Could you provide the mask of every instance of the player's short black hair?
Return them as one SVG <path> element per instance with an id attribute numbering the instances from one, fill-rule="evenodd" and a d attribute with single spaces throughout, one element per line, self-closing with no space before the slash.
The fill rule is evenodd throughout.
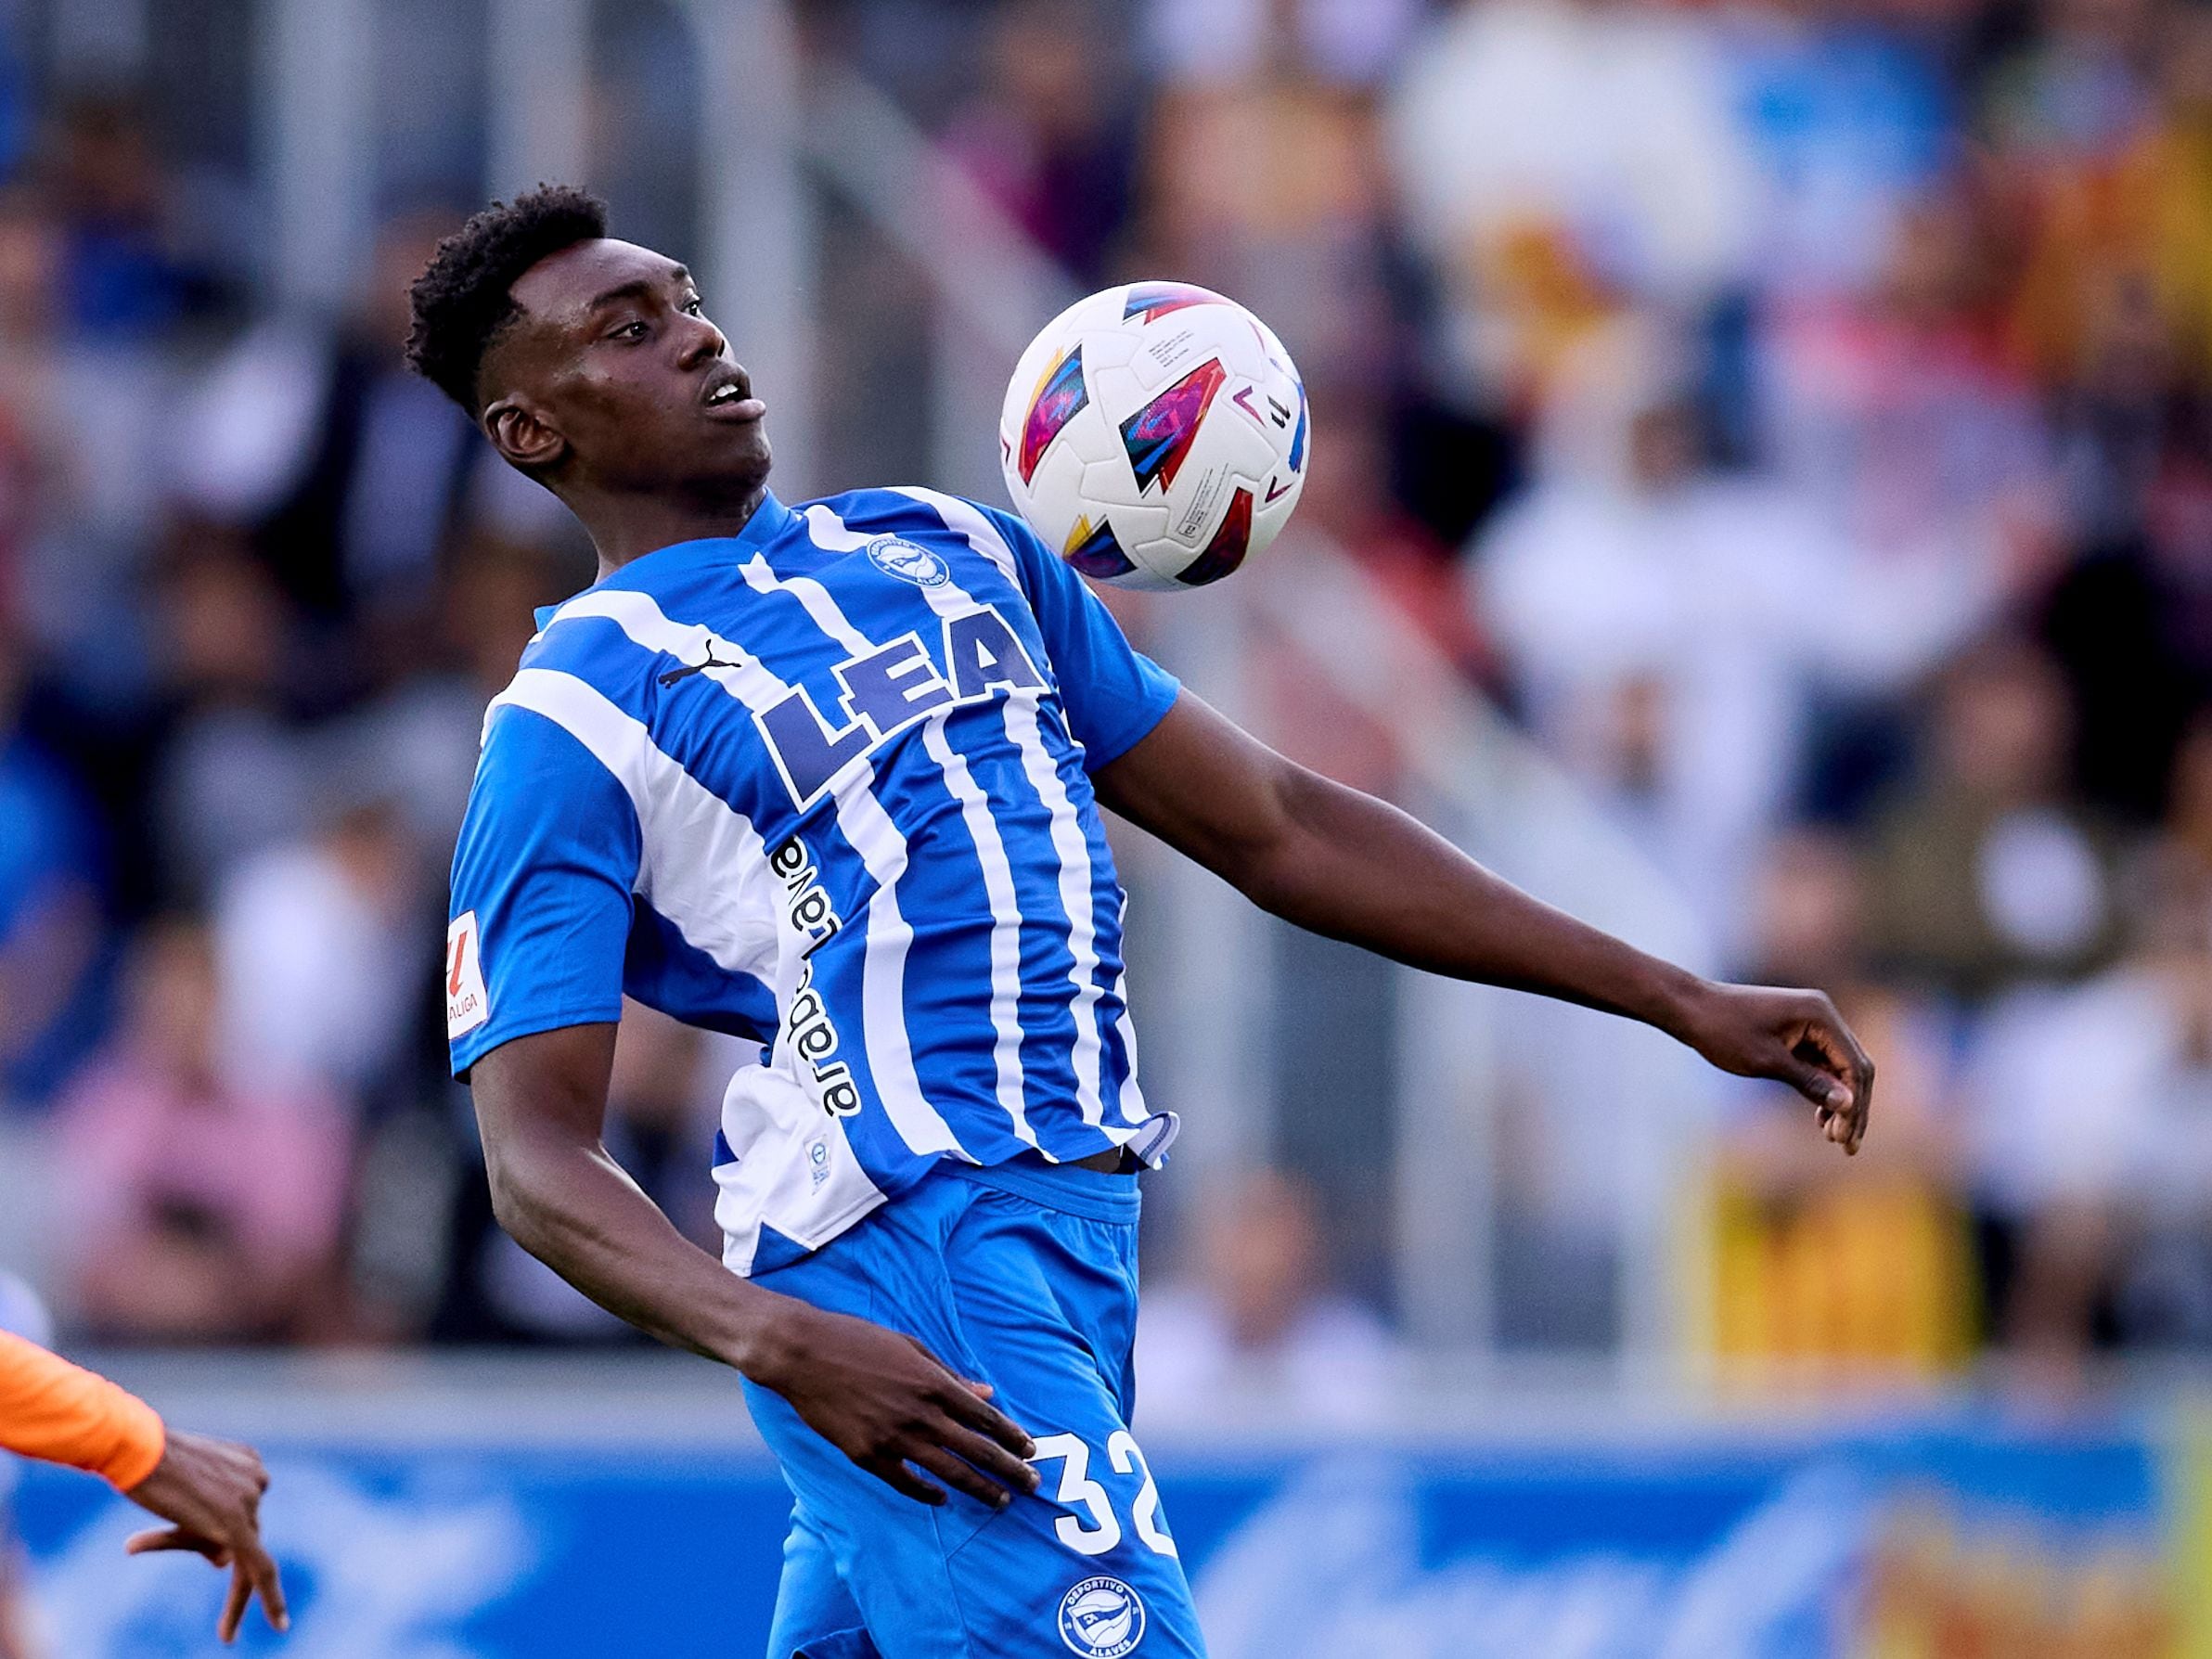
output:
<path id="1" fill-rule="evenodd" d="M 409 364 L 474 417 L 482 412 L 477 377 L 484 355 L 502 329 L 520 313 L 509 294 L 512 284 L 541 259 L 580 242 L 606 236 L 607 210 L 604 201 L 572 186 L 543 185 L 509 202 L 496 202 L 474 214 L 456 233 L 443 240 L 410 290 L 412 324 L 405 349 Z"/>

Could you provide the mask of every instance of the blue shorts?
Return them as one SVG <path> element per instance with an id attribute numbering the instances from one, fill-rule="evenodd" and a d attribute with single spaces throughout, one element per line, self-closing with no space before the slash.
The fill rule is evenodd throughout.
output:
<path id="1" fill-rule="evenodd" d="M 1037 1440 L 1042 1488 L 997 1511 L 956 1491 L 943 1507 L 924 1506 L 890 1489 L 806 1427 L 778 1395 L 747 1384 L 748 1400 L 796 1498 L 769 1652 L 772 1659 L 998 1659 L 1072 1652 L 1081 1659 L 1203 1659 L 1190 1593 L 1146 1461 L 1131 1434 L 1138 1196 L 1134 1177 L 1024 1163 L 988 1170 L 948 1163 L 817 1252 L 757 1279 L 769 1289 L 914 1335 L 958 1375 L 991 1383 L 998 1405 Z"/>

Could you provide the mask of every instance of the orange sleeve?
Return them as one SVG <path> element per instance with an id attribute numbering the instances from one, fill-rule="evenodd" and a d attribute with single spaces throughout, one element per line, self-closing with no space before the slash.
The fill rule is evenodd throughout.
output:
<path id="1" fill-rule="evenodd" d="M 165 1449 L 165 1426 L 153 1408 L 120 1386 L 11 1333 L 0 1331 L 0 1449 L 68 1465 L 102 1476 L 122 1491 L 134 1487 L 154 1471 Z"/>

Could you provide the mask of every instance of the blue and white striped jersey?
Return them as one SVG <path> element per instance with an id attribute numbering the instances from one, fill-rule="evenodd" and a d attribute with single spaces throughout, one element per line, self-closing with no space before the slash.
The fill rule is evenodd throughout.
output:
<path id="1" fill-rule="evenodd" d="M 510 686 L 494 701 L 453 870 L 446 980 L 454 1071 L 518 1035 L 619 1017 L 622 995 L 763 1047 L 728 1084 L 714 1170 L 728 1266 L 762 1271 L 820 1245 L 948 1157 L 990 1165 L 1031 1149 L 1063 1162 L 1123 1144 L 1155 1151 L 1173 1129 L 1143 1103 L 1124 991 L 1121 892 L 1087 776 L 1151 730 L 1177 694 L 1175 680 L 1131 648 L 1097 598 L 1016 519 L 960 499 L 913 489 L 856 492 L 793 510 L 768 497 L 739 536 L 679 544 L 644 556 L 546 614 Z"/>

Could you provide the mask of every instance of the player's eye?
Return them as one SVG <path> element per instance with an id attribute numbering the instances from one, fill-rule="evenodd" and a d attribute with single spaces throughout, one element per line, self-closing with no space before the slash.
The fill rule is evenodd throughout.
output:
<path id="1" fill-rule="evenodd" d="M 688 315 L 696 316 L 703 315 L 703 303 L 700 295 L 694 294 L 687 299 L 683 306 L 684 312 Z"/>
<path id="2" fill-rule="evenodd" d="M 641 339 L 649 330 L 649 327 L 643 319 L 636 319 L 617 327 L 610 331 L 609 338 L 619 339 Z"/>

